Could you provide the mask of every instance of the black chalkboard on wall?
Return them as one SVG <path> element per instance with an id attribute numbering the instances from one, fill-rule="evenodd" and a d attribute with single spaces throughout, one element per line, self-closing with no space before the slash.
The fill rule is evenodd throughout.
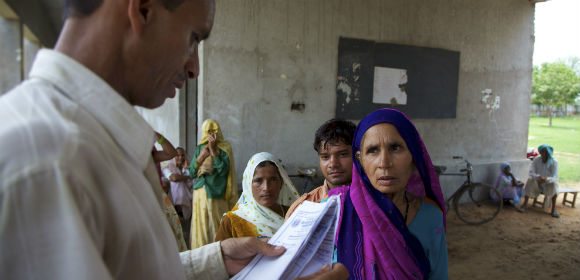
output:
<path id="1" fill-rule="evenodd" d="M 345 119 L 358 120 L 376 109 L 388 107 L 400 110 L 412 118 L 432 119 L 443 118 L 455 118 L 456 110 L 459 66 L 460 52 L 448 50 L 377 42 L 368 40 L 340 38 L 339 42 L 337 86 L 336 88 L 337 98 L 336 116 Z"/>

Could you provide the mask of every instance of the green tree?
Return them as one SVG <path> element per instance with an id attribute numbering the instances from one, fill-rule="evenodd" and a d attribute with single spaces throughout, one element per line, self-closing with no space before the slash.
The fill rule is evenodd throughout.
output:
<path id="1" fill-rule="evenodd" d="M 571 56 L 573 57 L 569 57 L 561 61 L 564 63 L 569 66 L 575 71 L 578 76 L 580 76 L 580 59 L 579 57 Z"/>
<path id="2" fill-rule="evenodd" d="M 562 62 L 557 62 L 553 63 L 545 63 L 540 66 L 534 66 L 533 71 L 532 98 L 532 103 L 545 106 L 548 110 L 549 120 L 549 126 L 552 126 L 552 119 L 553 111 L 556 107 L 574 103 L 580 92 L 580 78 L 570 66 Z"/>

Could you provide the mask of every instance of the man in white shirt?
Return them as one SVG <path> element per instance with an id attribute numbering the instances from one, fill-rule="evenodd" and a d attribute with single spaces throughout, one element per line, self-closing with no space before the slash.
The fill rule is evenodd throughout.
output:
<path id="1" fill-rule="evenodd" d="M 33 65 L 29 79 L 0 98 L 0 144 L 4 149 L 0 157 L 0 279 L 226 279 L 240 270 L 258 253 L 274 256 L 282 254 L 285 248 L 271 246 L 254 238 L 230 239 L 178 255 L 178 249 L 169 225 L 161 210 L 159 179 L 151 155 L 151 147 L 155 138 L 153 129 L 136 113 L 133 106 L 156 108 L 183 86 L 187 77 L 194 78 L 198 75 L 197 43 L 209 36 L 213 24 L 214 0 L 66 0 L 67 19 L 54 50 L 41 50 Z M 344 273 L 340 266 L 329 273 Z"/>
<path id="2" fill-rule="evenodd" d="M 529 177 L 525 185 L 525 199 L 522 207 L 527 207 L 529 197 L 535 197 L 542 193 L 545 195 L 545 207 L 548 208 L 551 206 L 551 216 L 558 219 L 560 215 L 556 209 L 556 201 L 558 193 L 558 162 L 553 156 L 553 148 L 548 145 L 544 144 L 537 147 L 541 157 L 536 157 L 532 162 L 529 172 Z"/>

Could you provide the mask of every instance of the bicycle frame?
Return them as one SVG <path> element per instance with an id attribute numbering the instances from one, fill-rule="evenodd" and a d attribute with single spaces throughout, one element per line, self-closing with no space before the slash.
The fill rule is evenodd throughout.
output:
<path id="1" fill-rule="evenodd" d="M 466 168 L 460 169 L 460 172 L 448 173 L 442 172 L 444 173 L 439 174 L 439 176 L 444 176 L 467 177 L 466 181 L 464 181 L 460 187 L 448 198 L 446 200 L 446 206 L 448 210 L 450 207 L 450 201 L 453 200 L 458 193 L 461 193 L 465 186 L 471 185 L 473 183 L 471 179 L 472 175 L 472 171 L 473 169 L 472 165 L 468 160 L 464 160 L 465 164 L 466 164 Z M 455 156 L 452 158 L 456 159 L 460 159 L 462 157 L 455 157 Z"/>
<path id="2" fill-rule="evenodd" d="M 463 182 L 459 188 L 449 197 L 446 200 L 446 205 L 448 212 L 452 209 L 456 212 L 458 218 L 464 222 L 471 225 L 479 225 L 493 220 L 497 215 L 503 206 L 501 200 L 494 206 L 485 208 L 486 202 L 490 200 L 486 198 L 491 192 L 495 192 L 497 197 L 501 197 L 501 194 L 494 188 L 482 183 L 472 181 L 472 176 L 473 166 L 469 161 L 464 159 L 467 168 L 460 169 L 460 172 L 448 173 L 442 172 L 438 175 L 451 176 L 456 176 L 467 177 L 467 180 Z M 476 209 L 489 209 L 482 212 L 470 210 L 472 206 Z M 460 157 L 452 157 L 455 159 L 463 159 Z"/>

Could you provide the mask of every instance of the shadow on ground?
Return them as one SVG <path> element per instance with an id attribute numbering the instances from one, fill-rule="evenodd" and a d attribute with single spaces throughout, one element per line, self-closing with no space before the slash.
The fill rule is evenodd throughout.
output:
<path id="1" fill-rule="evenodd" d="M 576 280 L 580 279 L 580 196 L 577 200 L 576 207 L 562 206 L 562 194 L 559 194 L 557 208 L 561 215 L 559 219 L 554 218 L 538 207 L 528 208 L 526 213 L 519 213 L 512 207 L 505 207 L 493 221 L 480 226 L 470 226 L 463 223 L 451 212 L 447 216 L 448 221 L 449 273 L 450 279 L 565 279 Z M 580 190 L 580 185 L 573 187 Z"/>

